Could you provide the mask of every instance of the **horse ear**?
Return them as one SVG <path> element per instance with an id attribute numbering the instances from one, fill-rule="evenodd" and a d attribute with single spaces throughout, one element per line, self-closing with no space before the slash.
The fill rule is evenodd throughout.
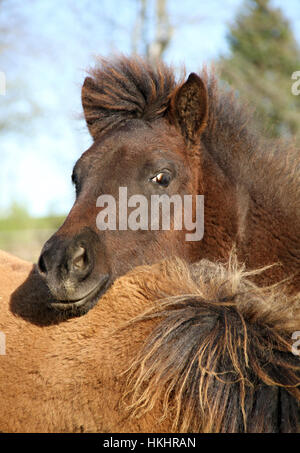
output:
<path id="1" fill-rule="evenodd" d="M 186 82 L 179 87 L 172 96 L 170 100 L 170 104 L 168 113 L 168 117 L 171 123 L 175 125 L 181 132 L 187 141 L 195 142 L 205 127 L 208 113 L 208 99 L 206 86 L 198 75 L 191 73 Z"/>
<path id="2" fill-rule="evenodd" d="M 95 141 L 96 135 L 96 131 L 94 125 L 95 120 L 97 119 L 97 115 L 95 115 L 93 107 L 94 103 L 91 96 L 94 91 L 95 91 L 93 78 L 89 77 L 86 77 L 83 84 L 81 92 L 81 99 L 84 115 L 89 131 Z"/>

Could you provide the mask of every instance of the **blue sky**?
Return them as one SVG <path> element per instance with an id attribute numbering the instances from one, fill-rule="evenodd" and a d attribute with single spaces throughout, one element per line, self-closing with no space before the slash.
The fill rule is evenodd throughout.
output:
<path id="1" fill-rule="evenodd" d="M 81 0 L 8 0 L 0 5 L 0 26 L 6 47 L 0 54 L 0 70 L 6 74 L 7 94 L 1 97 L 0 119 L 9 118 L 9 125 L 0 131 L 0 214 L 5 215 L 5 211 L 13 200 L 23 203 L 33 215 L 45 215 L 49 213 L 67 213 L 73 203 L 74 193 L 70 178 L 73 164 L 91 142 L 89 135 L 81 118 L 80 91 L 86 69 L 93 64 L 95 56 L 121 52 L 129 54 L 131 50 L 131 33 L 135 17 L 136 0 L 103 0 L 99 1 Z M 184 0 L 169 0 L 170 21 L 176 25 L 172 43 L 165 56 L 165 60 L 178 66 L 184 63 L 189 71 L 196 71 L 205 63 L 209 63 L 228 51 L 225 37 L 229 26 L 244 0 Z M 300 0 L 273 0 L 272 4 L 281 8 L 290 22 L 298 42 L 300 42 Z M 21 120 L 34 113 L 34 121 Z"/>

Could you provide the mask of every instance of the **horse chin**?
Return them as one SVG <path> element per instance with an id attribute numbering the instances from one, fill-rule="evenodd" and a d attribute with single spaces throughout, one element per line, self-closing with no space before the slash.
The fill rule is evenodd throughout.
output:
<path id="1" fill-rule="evenodd" d="M 105 276 L 89 293 L 80 299 L 76 300 L 62 300 L 56 299 L 51 302 L 47 305 L 57 311 L 62 312 L 71 316 L 78 316 L 82 315 L 86 313 L 93 307 L 97 304 L 99 300 L 104 294 L 107 290 L 111 284 L 109 276 Z"/>

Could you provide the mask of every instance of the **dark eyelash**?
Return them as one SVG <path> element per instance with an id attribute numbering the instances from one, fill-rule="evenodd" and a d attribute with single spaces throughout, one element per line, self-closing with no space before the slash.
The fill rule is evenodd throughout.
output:
<path id="1" fill-rule="evenodd" d="M 78 196 L 80 190 L 80 186 L 78 178 L 76 174 L 74 172 L 71 177 L 72 181 L 72 182 L 75 186 L 76 197 L 77 196 Z"/>
<path id="2" fill-rule="evenodd" d="M 76 185 L 78 181 L 77 176 L 75 173 L 72 173 L 71 179 L 73 184 Z"/>

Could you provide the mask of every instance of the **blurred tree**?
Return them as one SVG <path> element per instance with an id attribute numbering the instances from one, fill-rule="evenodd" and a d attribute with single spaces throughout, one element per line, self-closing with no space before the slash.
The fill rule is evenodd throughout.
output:
<path id="1" fill-rule="evenodd" d="M 137 0 L 138 6 L 138 12 L 137 10 L 135 25 L 133 29 L 132 40 L 132 49 L 133 53 L 141 53 L 147 57 L 150 60 L 154 62 L 163 57 L 164 53 L 171 41 L 173 33 L 173 27 L 170 22 L 170 17 L 168 11 L 168 0 L 155 0 L 155 8 L 153 8 L 154 16 L 153 21 L 154 31 L 152 39 L 150 38 L 149 27 L 151 22 L 149 18 L 150 16 L 149 11 L 153 5 L 147 0 Z"/>
<path id="2" fill-rule="evenodd" d="M 16 55 L 23 54 L 30 49 L 30 56 L 33 49 L 32 43 L 26 42 L 27 38 L 26 25 L 20 14 L 20 8 L 23 3 L 19 0 L 0 0 L 0 71 L 5 80 L 5 89 L 3 93 L 0 93 L 0 132 L 7 132 L 19 130 L 17 132 L 28 134 L 28 124 L 41 113 L 41 108 L 33 98 L 28 86 L 24 80 L 24 74 L 20 71 L 11 70 L 9 72 L 8 68 L 18 68 Z M 2 160 L 4 150 L 0 149 L 0 155 Z"/>
<path id="3" fill-rule="evenodd" d="M 296 141 L 300 141 L 300 96 L 293 95 L 291 89 L 293 82 L 291 77 L 294 72 L 300 69 L 300 49 L 296 42 L 288 22 L 284 17 L 280 9 L 272 7 L 269 0 L 246 0 L 245 5 L 233 24 L 227 37 L 231 52 L 228 57 L 223 57 L 219 64 L 221 78 L 225 80 L 236 89 L 243 100 L 250 100 L 256 111 L 256 121 L 258 125 L 264 125 L 271 136 L 295 137 Z"/>

